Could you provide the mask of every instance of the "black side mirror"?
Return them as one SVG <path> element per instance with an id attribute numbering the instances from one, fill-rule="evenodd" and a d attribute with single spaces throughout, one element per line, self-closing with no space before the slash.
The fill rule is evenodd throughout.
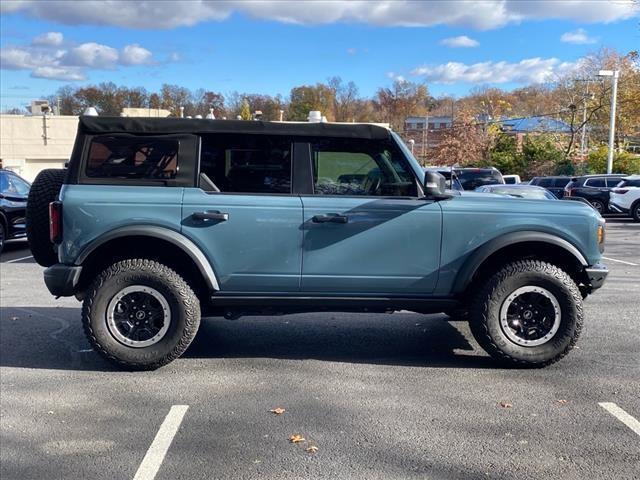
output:
<path id="1" fill-rule="evenodd" d="M 425 174 L 423 187 L 424 191 L 425 197 L 430 198 L 439 198 L 446 197 L 446 180 L 444 176 L 437 172 L 431 171 L 426 171 Z"/>

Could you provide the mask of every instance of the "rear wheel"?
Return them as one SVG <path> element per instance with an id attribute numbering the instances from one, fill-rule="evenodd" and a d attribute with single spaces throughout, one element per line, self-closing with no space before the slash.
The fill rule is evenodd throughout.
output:
<path id="1" fill-rule="evenodd" d="M 49 232 L 49 204 L 57 199 L 66 175 L 66 171 L 62 169 L 45 169 L 38 174 L 31 187 L 28 196 L 26 212 L 26 229 L 29 247 L 36 262 L 42 266 L 48 267 L 58 262 L 58 256 L 54 244 L 50 241 Z"/>
<path id="2" fill-rule="evenodd" d="M 488 279 L 473 301 L 470 323 L 471 329 L 478 343 L 493 357 L 512 365 L 540 367 L 556 362 L 566 355 L 574 346 L 580 333 L 583 319 L 582 298 L 579 289 L 567 273 L 555 266 L 542 261 L 526 260 L 508 264 Z"/>
<path id="3" fill-rule="evenodd" d="M 200 322 L 200 307 L 198 298 L 182 277 L 168 267 L 154 261 L 143 259 L 132 259 L 116 263 L 100 274 L 93 283 L 84 301 L 82 315 L 85 332 L 92 346 L 107 359 L 128 369 L 151 370 L 167 364 L 180 356 L 187 348 L 195 336 Z"/>
<path id="4" fill-rule="evenodd" d="M 640 222 L 640 201 L 636 201 L 632 206 L 630 211 L 633 218 L 635 222 Z"/>
<path id="5" fill-rule="evenodd" d="M 605 213 L 605 207 L 603 202 L 599 200 L 590 200 L 591 205 L 600 213 L 602 214 Z"/>

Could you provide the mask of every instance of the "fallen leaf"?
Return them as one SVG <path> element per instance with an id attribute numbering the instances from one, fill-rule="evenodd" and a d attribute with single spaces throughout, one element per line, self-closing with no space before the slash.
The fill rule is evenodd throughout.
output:
<path id="1" fill-rule="evenodd" d="M 285 408 L 279 407 L 273 409 L 271 409 L 270 412 L 276 414 L 276 415 L 280 415 L 284 413 L 286 411 Z"/>
<path id="2" fill-rule="evenodd" d="M 304 450 L 308 453 L 312 453 L 312 454 L 316 453 L 319 449 L 317 446 L 313 445 L 312 445 L 308 447 Z"/>
<path id="3" fill-rule="evenodd" d="M 567 403 L 567 400 L 565 399 L 558 399 L 557 402 L 558 404 L 563 405 Z"/>
<path id="4" fill-rule="evenodd" d="M 306 439 L 300 435 L 298 434 L 294 434 L 290 436 L 289 439 L 291 443 L 298 443 L 306 441 Z"/>
<path id="5" fill-rule="evenodd" d="M 507 402 L 500 402 L 500 406 L 503 408 L 512 408 L 512 404 Z"/>

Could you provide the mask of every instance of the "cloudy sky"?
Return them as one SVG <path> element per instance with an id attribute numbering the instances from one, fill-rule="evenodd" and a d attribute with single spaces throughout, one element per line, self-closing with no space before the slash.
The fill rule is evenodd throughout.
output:
<path id="1" fill-rule="evenodd" d="M 462 94 L 477 85 L 494 85 L 506 88 L 549 80 L 556 74 L 569 71 L 581 57 L 606 45 L 624 53 L 640 48 L 640 3 L 624 0 L 529 1 L 525 0 L 458 1 L 346 0 L 296 2 L 263 0 L 227 1 L 184 0 L 180 1 L 90 1 L 2 0 L 0 25 L 2 106 L 21 105 L 32 98 L 50 94 L 64 84 L 81 85 L 106 81 L 155 90 L 163 83 L 175 83 L 194 89 L 288 94 L 292 86 L 320 81 L 335 75 L 356 82 L 364 96 L 373 94 L 376 88 L 389 83 L 395 78 L 426 82 L 433 94 Z"/>

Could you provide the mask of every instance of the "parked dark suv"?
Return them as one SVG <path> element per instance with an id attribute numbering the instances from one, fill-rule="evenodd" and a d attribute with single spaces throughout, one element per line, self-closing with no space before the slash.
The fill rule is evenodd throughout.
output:
<path id="1" fill-rule="evenodd" d="M 627 175 L 623 174 L 604 174 L 600 175 L 587 175 L 579 177 L 573 177 L 569 183 L 564 187 L 564 197 L 580 197 L 586 199 L 600 213 L 605 213 L 609 212 L 609 208 L 610 190 L 616 186 Z"/>
<path id="2" fill-rule="evenodd" d="M 454 171 L 463 189 L 472 191 L 481 186 L 493 184 L 506 184 L 500 171 L 492 167 L 490 168 L 455 168 Z"/>
<path id="3" fill-rule="evenodd" d="M 557 198 L 562 199 L 564 195 L 564 189 L 567 184 L 571 181 L 571 177 L 565 176 L 550 176 L 546 177 L 536 177 L 532 178 L 529 184 L 545 188 L 553 193 Z"/>
<path id="4" fill-rule="evenodd" d="M 3 250 L 5 241 L 10 239 L 26 237 L 25 226 L 25 214 L 30 184 L 16 174 L 10 171 L 2 169 L 0 172 L 0 253 Z"/>

